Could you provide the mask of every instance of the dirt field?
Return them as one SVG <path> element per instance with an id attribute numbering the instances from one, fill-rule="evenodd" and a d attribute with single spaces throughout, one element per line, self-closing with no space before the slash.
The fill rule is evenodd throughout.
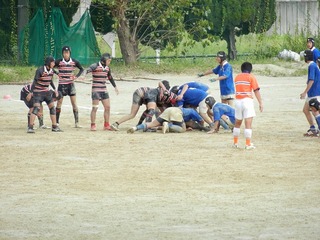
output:
<path id="1" fill-rule="evenodd" d="M 138 239 L 295 239 L 320 239 L 320 180 L 319 139 L 302 137 L 308 126 L 302 111 L 303 101 L 298 98 L 305 87 L 306 77 L 258 77 L 264 102 L 265 112 L 259 113 L 256 101 L 257 116 L 254 120 L 253 141 L 257 148 L 251 151 L 232 148 L 232 134 L 221 133 L 214 135 L 194 131 L 181 134 L 141 133 L 127 134 L 126 129 L 136 124 L 138 118 L 120 125 L 121 132 L 102 132 L 103 119 L 101 105 L 97 116 L 98 132 L 89 132 L 91 103 L 90 96 L 90 85 L 77 83 L 77 89 L 82 129 L 73 129 L 73 117 L 69 99 L 65 98 L 61 116 L 61 127 L 64 133 L 53 133 L 49 130 L 36 130 L 36 134 L 26 134 L 27 107 L 19 100 L 20 85 L 0 85 L 0 135 L 0 239 Z M 141 80 L 134 81 L 117 81 L 121 95 L 116 96 L 110 84 L 112 123 L 130 111 L 132 92 L 139 86 L 156 86 L 157 80 Z M 170 80 L 171 85 L 180 84 L 195 79 L 191 76 L 150 76 Z M 219 100 L 218 83 L 210 83 L 212 95 Z M 48 111 L 45 107 L 45 122 L 50 125 Z M 244 147 L 243 127 L 239 144 Z M 11 94 L 12 100 L 4 100 L 3 95 Z"/>

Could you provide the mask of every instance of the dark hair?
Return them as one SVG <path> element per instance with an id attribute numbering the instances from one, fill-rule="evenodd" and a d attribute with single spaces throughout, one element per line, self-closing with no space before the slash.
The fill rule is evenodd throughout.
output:
<path id="1" fill-rule="evenodd" d="M 220 51 L 217 53 L 217 57 L 219 57 L 222 61 L 226 60 L 226 53 L 224 51 Z"/>
<path id="2" fill-rule="evenodd" d="M 111 55 L 109 53 L 106 53 L 102 54 L 102 55 L 100 59 L 100 62 L 103 63 L 104 67 L 106 65 L 106 61 L 107 59 L 111 59 Z"/>
<path id="3" fill-rule="evenodd" d="M 170 88 L 170 86 L 169 82 L 170 81 L 165 80 L 161 81 L 163 85 L 164 85 L 167 90 L 171 89 Z"/>
<path id="4" fill-rule="evenodd" d="M 304 56 L 305 62 L 312 61 L 313 61 L 313 52 L 310 50 L 305 50 L 304 52 Z"/>
<path id="5" fill-rule="evenodd" d="M 241 71 L 244 72 L 251 73 L 252 69 L 252 64 L 249 62 L 245 62 L 243 63 L 242 63 L 241 67 Z"/>
<path id="6" fill-rule="evenodd" d="M 55 60 L 52 56 L 48 56 L 48 58 L 47 56 L 44 62 L 45 66 L 50 66 L 50 63 L 55 61 Z"/>
<path id="7" fill-rule="evenodd" d="M 178 94 L 179 88 L 179 87 L 180 86 L 177 85 L 173 86 L 170 90 L 170 92 L 173 92 L 174 94 Z"/>

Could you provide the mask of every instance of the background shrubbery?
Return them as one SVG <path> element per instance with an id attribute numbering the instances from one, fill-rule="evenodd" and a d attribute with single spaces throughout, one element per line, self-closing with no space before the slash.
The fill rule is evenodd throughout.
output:
<path id="1" fill-rule="evenodd" d="M 227 52 L 227 46 L 225 41 L 219 41 L 211 43 L 205 42 L 196 43 L 191 47 L 186 47 L 182 44 L 173 51 L 166 49 L 161 52 L 161 65 L 155 65 L 155 51 L 150 48 L 142 48 L 141 57 L 138 66 L 126 67 L 121 59 L 121 53 L 117 43 L 116 50 L 117 57 L 112 63 L 113 72 L 115 76 L 132 76 L 136 74 L 151 73 L 157 74 L 166 73 L 179 73 L 194 74 L 217 65 L 213 56 L 219 51 L 223 50 Z M 260 63 L 274 63 L 274 61 L 278 61 L 277 65 L 282 64 L 286 64 L 286 62 L 277 59 L 278 53 L 284 49 L 290 50 L 298 52 L 305 50 L 306 46 L 306 36 L 302 34 L 294 36 L 286 35 L 273 35 L 261 34 L 257 35 L 253 34 L 238 37 L 236 42 L 238 54 L 238 59 L 231 62 L 236 70 L 240 68 L 240 64 L 244 61 L 250 61 L 255 64 Z M 13 63 L 10 61 L 5 61 L 0 64 L 0 83 L 19 82 L 23 83 L 32 81 L 35 72 L 36 66 L 22 66 L 17 63 Z M 98 41 L 101 52 L 110 52 L 110 47 L 98 36 Z M 305 74 L 304 70 L 294 74 Z M 316 43 L 319 42 L 317 37 L 315 37 Z"/>

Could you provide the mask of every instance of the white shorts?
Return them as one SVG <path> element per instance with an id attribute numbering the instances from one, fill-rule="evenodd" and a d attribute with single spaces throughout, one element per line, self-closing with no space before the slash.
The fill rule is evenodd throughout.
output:
<path id="1" fill-rule="evenodd" d="M 235 118 L 240 120 L 253 117 L 256 116 L 253 99 L 249 98 L 245 98 L 243 99 L 236 99 L 235 102 Z"/>
<path id="2" fill-rule="evenodd" d="M 233 94 L 229 94 L 231 95 L 221 95 L 221 100 L 234 100 L 235 95 Z"/>
<path id="3" fill-rule="evenodd" d="M 306 103 L 310 104 L 309 103 L 309 101 L 314 98 L 316 98 L 320 103 L 320 96 L 315 96 L 313 97 L 307 97 L 306 99 Z"/>
<path id="4" fill-rule="evenodd" d="M 199 113 L 207 113 L 208 109 L 206 102 L 205 104 L 205 99 L 211 95 L 209 95 L 207 96 L 200 102 L 198 106 L 199 108 Z"/>

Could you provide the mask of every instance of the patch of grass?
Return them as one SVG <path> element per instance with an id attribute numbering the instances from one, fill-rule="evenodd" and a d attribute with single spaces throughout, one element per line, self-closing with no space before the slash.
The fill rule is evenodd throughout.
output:
<path id="1" fill-rule="evenodd" d="M 9 83 L 22 83 L 20 84 L 32 82 L 35 74 L 36 67 L 32 66 L 15 66 L 7 65 L 4 65 L 0 66 L 0 83 L 4 84 Z"/>

